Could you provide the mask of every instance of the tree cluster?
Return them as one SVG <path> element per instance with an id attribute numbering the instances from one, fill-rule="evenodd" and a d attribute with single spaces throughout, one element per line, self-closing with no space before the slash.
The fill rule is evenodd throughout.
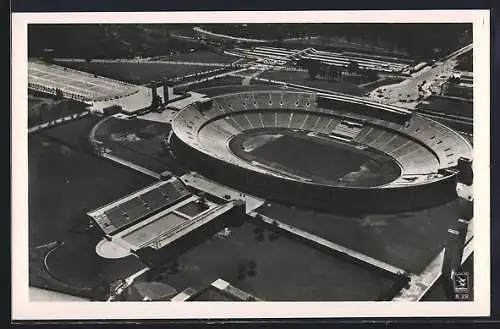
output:
<path id="1" fill-rule="evenodd" d="M 460 77 L 456 76 L 453 76 L 448 79 L 448 83 L 453 84 L 459 84 L 461 80 Z"/>
<path id="2" fill-rule="evenodd" d="M 49 57 L 45 49 L 52 49 L 50 57 L 75 58 L 126 58 L 159 56 L 174 51 L 186 52 L 193 48 L 197 49 L 206 48 L 200 41 L 195 42 L 172 37 L 168 31 L 179 28 L 168 24 L 158 25 L 124 24 L 45 24 L 41 25 L 32 24 L 28 25 L 28 57 Z"/>
<path id="3" fill-rule="evenodd" d="M 303 58 L 297 61 L 297 65 L 302 68 L 307 70 L 309 75 L 312 80 L 317 79 L 319 75 L 330 81 L 339 81 L 345 73 L 362 75 L 364 80 L 370 81 L 378 78 L 377 72 L 372 70 L 366 69 L 361 68 L 356 61 L 351 61 L 346 67 L 330 65 L 323 63 L 318 60 L 307 58 Z"/>

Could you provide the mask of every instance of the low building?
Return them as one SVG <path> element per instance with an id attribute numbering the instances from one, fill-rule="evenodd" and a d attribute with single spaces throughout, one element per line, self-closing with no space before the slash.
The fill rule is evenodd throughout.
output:
<path id="1" fill-rule="evenodd" d="M 143 262 L 152 267 L 158 264 L 174 259 L 184 251 L 215 234 L 226 227 L 242 225 L 245 214 L 245 202 L 240 200 L 209 200 L 192 192 L 178 177 L 173 177 L 167 180 L 161 181 L 111 203 L 87 213 L 90 218 L 101 231 L 103 239 L 96 247 L 96 252 L 103 258 L 121 258 L 133 254 L 139 257 Z"/>

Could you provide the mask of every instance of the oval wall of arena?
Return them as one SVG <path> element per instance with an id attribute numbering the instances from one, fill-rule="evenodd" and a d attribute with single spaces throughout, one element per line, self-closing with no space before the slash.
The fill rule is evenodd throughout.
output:
<path id="1" fill-rule="evenodd" d="M 457 164 L 459 158 L 471 156 L 472 146 L 461 136 L 449 128 L 432 120 L 401 110 L 352 97 L 338 96 L 331 97 L 303 91 L 262 86 L 241 88 L 235 87 L 214 88 L 204 91 L 211 101 L 189 105 L 178 113 L 172 121 L 171 145 L 178 158 L 191 168 L 216 181 L 265 198 L 274 199 L 307 207 L 345 212 L 396 212 L 438 205 L 456 198 Z"/>

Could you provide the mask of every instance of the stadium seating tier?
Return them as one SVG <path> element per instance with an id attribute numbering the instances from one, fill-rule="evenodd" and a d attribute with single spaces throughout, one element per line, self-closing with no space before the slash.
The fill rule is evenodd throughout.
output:
<path id="1" fill-rule="evenodd" d="M 253 170 L 265 172 L 263 168 L 258 168 L 234 155 L 229 149 L 229 142 L 231 138 L 248 130 L 259 128 L 273 129 L 280 128 L 299 129 L 325 135 L 334 135 L 344 137 L 355 143 L 367 146 L 390 155 L 402 166 L 402 175 L 427 175 L 434 178 L 439 170 L 455 166 L 460 157 L 471 157 L 472 147 L 462 136 L 450 129 L 434 121 L 414 114 L 406 126 L 357 113 L 347 112 L 341 108 L 329 109 L 316 107 L 316 97 L 314 93 L 278 89 L 237 91 L 229 94 L 230 88 L 225 93 L 212 97 L 213 101 L 212 109 L 201 114 L 194 104 L 179 113 L 174 120 L 173 127 L 176 136 L 212 156 L 230 163 Z"/>

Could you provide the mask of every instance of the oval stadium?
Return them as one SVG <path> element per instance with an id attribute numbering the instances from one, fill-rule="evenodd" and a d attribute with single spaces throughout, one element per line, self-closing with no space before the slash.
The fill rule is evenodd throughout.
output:
<path id="1" fill-rule="evenodd" d="M 345 96 L 330 96 L 290 89 L 262 87 L 244 90 L 240 87 L 218 87 L 199 91 L 210 96 L 210 100 L 189 105 L 176 115 L 172 123 L 172 140 L 179 156 L 203 173 L 250 192 L 257 192 L 269 197 L 309 206 L 361 211 L 397 211 L 431 206 L 456 198 L 456 167 L 460 157 L 471 158 L 471 146 L 462 136 L 436 121 L 399 109 Z"/>

